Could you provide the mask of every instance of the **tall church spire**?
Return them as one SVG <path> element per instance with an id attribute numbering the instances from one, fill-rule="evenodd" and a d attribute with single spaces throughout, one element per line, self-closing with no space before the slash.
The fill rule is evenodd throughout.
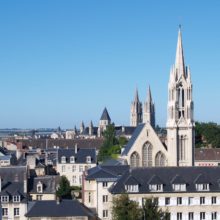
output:
<path id="1" fill-rule="evenodd" d="M 130 121 L 130 125 L 132 126 L 136 126 L 141 123 L 142 123 L 142 104 L 139 100 L 138 90 L 136 87 L 135 93 L 134 100 L 131 104 Z"/>
<path id="2" fill-rule="evenodd" d="M 185 76 L 185 71 L 184 56 L 183 49 L 182 40 L 181 25 L 179 28 L 178 37 L 176 53 L 175 67 L 177 72 L 177 78 L 178 80 L 181 76 Z"/>
<path id="3" fill-rule="evenodd" d="M 183 50 L 181 28 L 179 28 L 177 45 L 176 54 L 176 58 L 174 68 L 171 68 L 170 76 L 170 80 L 168 86 L 168 103 L 167 134 L 168 152 L 170 156 L 171 160 L 169 162 L 169 166 L 192 166 L 194 163 L 194 149 L 195 145 L 194 138 L 194 126 L 195 126 L 193 117 L 194 107 L 192 96 L 192 85 L 191 78 L 190 69 L 185 67 Z"/>
<path id="4" fill-rule="evenodd" d="M 143 123 L 150 123 L 152 127 L 155 127 L 155 111 L 154 104 L 152 98 L 150 86 L 149 85 L 147 95 L 147 99 L 145 103 L 144 101 L 143 116 Z"/>

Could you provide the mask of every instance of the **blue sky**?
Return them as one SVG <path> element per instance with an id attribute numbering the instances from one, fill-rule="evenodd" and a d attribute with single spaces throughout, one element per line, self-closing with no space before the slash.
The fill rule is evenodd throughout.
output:
<path id="1" fill-rule="evenodd" d="M 63 0 L 31 0 L 8 1 L 0 0 L 0 98 L 1 102 L 0 115 L 0 128 L 9 128 L 13 127 L 26 128 L 53 127 L 71 128 L 79 125 L 82 119 L 87 125 L 90 120 L 97 124 L 105 105 L 113 121 L 117 124 L 129 124 L 130 105 L 137 85 L 141 100 L 145 100 L 147 87 L 150 83 L 156 107 L 156 122 L 162 126 L 166 124 L 167 108 L 167 87 L 170 67 L 174 63 L 177 38 L 178 25 L 182 23 L 183 42 L 186 65 L 190 64 L 194 88 L 195 116 L 198 121 L 214 121 L 220 124 L 220 27 L 220 0 L 204 1 L 190 1 L 126 0 Z"/>

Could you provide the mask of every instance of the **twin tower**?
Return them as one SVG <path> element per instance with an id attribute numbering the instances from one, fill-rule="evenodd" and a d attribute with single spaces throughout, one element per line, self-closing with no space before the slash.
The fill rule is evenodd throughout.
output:
<path id="1" fill-rule="evenodd" d="M 147 99 L 143 106 L 139 99 L 138 90 L 136 89 L 134 100 L 131 105 L 130 126 L 136 127 L 138 124 L 143 123 L 150 123 L 153 128 L 155 127 L 155 107 L 152 98 L 150 87 L 148 89 Z"/>

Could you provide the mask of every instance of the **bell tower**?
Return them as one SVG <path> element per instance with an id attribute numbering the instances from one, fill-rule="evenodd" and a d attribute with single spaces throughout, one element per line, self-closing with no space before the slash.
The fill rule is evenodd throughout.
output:
<path id="1" fill-rule="evenodd" d="M 170 73 L 170 77 L 168 87 L 168 106 L 167 129 L 167 138 L 169 158 L 169 166 L 194 166 L 194 154 L 195 140 L 194 129 L 195 125 L 193 115 L 194 110 L 194 106 L 192 96 L 192 85 L 190 69 L 189 67 L 185 67 L 182 41 L 182 37 L 181 28 L 179 28 L 175 64 L 171 68 Z"/>

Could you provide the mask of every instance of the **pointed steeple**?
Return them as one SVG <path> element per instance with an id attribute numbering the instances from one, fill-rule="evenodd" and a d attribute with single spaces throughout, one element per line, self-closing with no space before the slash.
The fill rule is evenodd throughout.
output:
<path id="1" fill-rule="evenodd" d="M 176 56 L 175 67 L 177 71 L 178 79 L 181 75 L 185 76 L 185 70 L 184 57 L 183 50 L 182 39 L 181 26 L 179 26 L 178 39 L 177 43 Z"/>
<path id="2" fill-rule="evenodd" d="M 152 98 L 150 86 L 148 88 L 148 100 L 147 100 L 150 105 L 152 102 Z"/>
<path id="3" fill-rule="evenodd" d="M 105 107 L 101 116 L 100 120 L 103 120 L 101 121 L 105 120 L 110 122 L 111 120 L 110 116 L 109 115 L 106 107 Z"/>
<path id="4" fill-rule="evenodd" d="M 138 89 L 136 88 L 134 101 L 135 103 L 139 103 L 139 100 Z"/>

